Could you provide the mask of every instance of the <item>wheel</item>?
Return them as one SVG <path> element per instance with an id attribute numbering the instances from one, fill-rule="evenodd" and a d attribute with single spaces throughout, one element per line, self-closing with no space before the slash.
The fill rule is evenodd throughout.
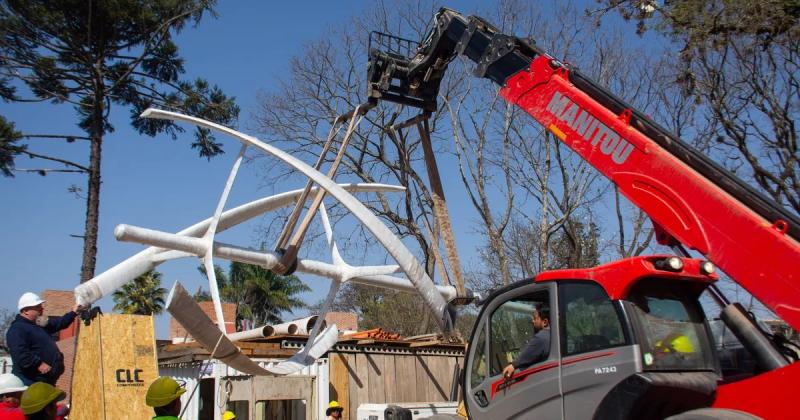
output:
<path id="1" fill-rule="evenodd" d="M 762 418 L 742 411 L 729 409 L 707 408 L 702 408 L 688 411 L 668 417 L 666 420 L 758 420 Z"/>

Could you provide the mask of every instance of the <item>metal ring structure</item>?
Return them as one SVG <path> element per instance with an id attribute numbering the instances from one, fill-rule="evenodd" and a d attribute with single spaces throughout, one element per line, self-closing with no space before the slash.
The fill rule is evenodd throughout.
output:
<path id="1" fill-rule="evenodd" d="M 120 224 L 115 230 L 116 239 L 150 245 L 148 248 L 75 288 L 76 301 L 83 305 L 90 304 L 167 260 L 193 256 L 201 259 L 209 274 L 209 285 L 217 314 L 218 328 L 208 329 L 212 322 L 191 300 L 183 288 L 177 282 L 169 294 L 167 309 L 205 347 L 222 346 L 228 350 L 220 360 L 242 372 L 255 375 L 273 374 L 282 375 L 293 373 L 312 363 L 330 349 L 337 342 L 338 330 L 335 325 L 324 328 L 324 318 L 342 283 L 349 281 L 397 290 L 418 292 L 435 316 L 439 327 L 447 333 L 453 325 L 446 303 L 457 296 L 453 286 L 435 286 L 413 255 L 395 235 L 350 192 L 381 192 L 404 191 L 402 187 L 379 184 L 335 184 L 332 179 L 285 152 L 250 136 L 205 120 L 177 113 L 148 108 L 141 116 L 186 122 L 230 135 L 242 143 L 242 147 L 216 208 L 214 216 L 174 234 Z M 297 200 L 313 196 L 308 189 L 293 191 L 257 200 L 223 212 L 224 207 L 246 147 L 254 147 L 283 161 L 302 173 L 326 193 L 337 200 L 371 232 L 398 264 L 386 266 L 352 266 L 344 262 L 337 250 L 324 202 L 319 209 L 333 264 L 307 259 L 298 260 L 298 271 L 319 275 L 333 280 L 319 319 L 311 329 L 306 346 L 292 358 L 266 369 L 260 367 L 241 353 L 225 334 L 216 281 L 213 269 L 213 256 L 258 265 L 268 269 L 279 263 L 280 255 L 221 243 L 214 240 L 217 233 L 280 207 L 295 204 Z M 408 279 L 388 275 L 402 270 Z"/>

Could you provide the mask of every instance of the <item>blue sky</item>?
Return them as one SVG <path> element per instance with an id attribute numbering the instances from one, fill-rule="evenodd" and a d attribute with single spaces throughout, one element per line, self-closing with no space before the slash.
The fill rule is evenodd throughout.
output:
<path id="1" fill-rule="evenodd" d="M 117 242 L 113 237 L 113 227 L 123 223 L 173 232 L 212 215 L 238 148 L 233 139 L 221 138 L 227 153 L 208 162 L 189 147 L 193 139 L 190 129 L 176 141 L 165 137 L 149 138 L 138 134 L 130 128 L 127 109 L 115 106 L 111 117 L 116 131 L 107 135 L 104 142 L 97 269 L 98 274 L 142 249 L 141 245 Z M 300 52 L 303 45 L 322 37 L 334 26 L 347 24 L 348 19 L 374 5 L 372 1 L 326 1 L 274 2 L 241 0 L 219 2 L 217 19 L 205 18 L 197 28 L 186 28 L 176 39 L 187 70 L 185 78 L 203 77 L 235 97 L 242 110 L 239 127 L 247 133 L 258 91 L 269 91 L 279 78 L 286 78 L 290 58 Z M 45 177 L 19 172 L 15 178 L 0 178 L 0 214 L 2 238 L 0 242 L 0 278 L 6 290 L 0 296 L 0 307 L 16 311 L 17 298 L 26 291 L 40 292 L 45 289 L 71 290 L 78 284 L 83 240 L 69 236 L 84 234 L 85 200 L 67 191 L 72 184 L 85 188 L 85 176 L 77 174 L 52 174 Z M 71 105 L 0 104 L 0 113 L 16 123 L 19 130 L 29 134 L 83 134 L 75 125 L 76 117 Z M 475 215 L 465 197 L 458 176 L 445 177 L 445 187 L 463 265 L 468 269 L 476 252 Z M 300 187 L 296 185 L 277 187 L 260 185 L 259 175 L 263 169 L 257 165 L 243 165 L 228 202 L 228 208 L 268 195 Z M 184 259 L 163 264 L 157 269 L 163 273 L 163 284 L 167 289 L 178 279 L 191 291 L 208 284 L 197 271 L 198 259 Z M 88 160 L 88 143 L 67 144 L 59 140 L 33 140 L 30 149 L 80 162 Z M 252 223 L 219 235 L 220 241 L 257 248 L 264 238 L 259 237 Z M 323 298 L 329 286 L 328 280 L 300 275 L 313 290 L 303 297 L 310 304 Z M 19 158 L 16 163 L 18 168 L 58 168 L 56 164 Z M 160 315 L 156 320 L 157 336 L 166 338 L 168 315 Z M 474 2 L 450 2 L 448 6 L 469 12 Z M 113 304 L 108 297 L 99 303 L 109 313 Z M 439 165 L 448 166 L 447 157 L 441 157 Z M 217 260 L 219 264 L 227 269 L 227 261 Z M 276 238 L 266 238 L 270 247 Z"/>
<path id="2" fill-rule="evenodd" d="M 112 112 L 112 122 L 117 131 L 107 135 L 104 141 L 97 268 L 98 274 L 142 249 L 141 245 L 117 242 L 113 237 L 114 226 L 123 223 L 167 231 L 177 231 L 212 214 L 239 146 L 232 139 L 222 139 L 227 153 L 208 162 L 188 147 L 192 140 L 191 129 L 174 141 L 166 137 L 151 138 L 139 135 L 130 128 L 127 109 L 116 106 Z M 177 38 L 180 54 L 186 61 L 186 80 L 202 76 L 235 97 L 241 108 L 240 125 L 245 132 L 259 91 L 266 90 L 287 72 L 289 59 L 300 51 L 303 45 L 324 35 L 332 26 L 346 24 L 348 17 L 359 14 L 372 5 L 371 1 L 332 1 L 274 2 L 241 0 L 219 2 L 217 19 L 205 18 L 197 28 L 187 28 Z M 45 176 L 18 172 L 16 178 L 0 178 L 2 237 L 0 244 L 0 276 L 5 292 L 0 295 L 0 307 L 16 311 L 17 298 L 26 291 L 40 292 L 46 289 L 71 290 L 78 284 L 83 240 L 69 235 L 83 235 L 85 200 L 67 191 L 72 184 L 85 189 L 85 176 L 78 174 L 52 174 Z M 17 129 L 27 134 L 82 134 L 75 124 L 75 113 L 70 105 L 0 103 L 0 113 L 16 123 Z M 259 165 L 244 165 L 231 194 L 228 207 L 288 189 L 261 188 L 258 177 Z M 197 271 L 198 259 L 167 262 L 159 267 L 166 289 L 179 279 L 190 291 L 207 284 Z M 69 144 L 59 140 L 33 140 L 29 149 L 84 163 L 88 161 L 88 142 Z M 249 225 L 221 234 L 220 241 L 257 247 L 261 240 Z M 314 289 L 304 297 L 311 304 L 322 298 L 329 287 L 327 280 L 301 276 Z M 15 162 L 18 169 L 59 168 L 57 164 L 20 158 Z M 468 234 L 470 220 L 464 218 L 455 222 L 456 233 L 463 239 Z M 156 319 L 157 337 L 166 337 L 168 316 L 162 315 Z M 113 304 L 108 297 L 98 303 L 109 313 Z M 227 268 L 227 262 L 218 260 L 219 264 Z"/>

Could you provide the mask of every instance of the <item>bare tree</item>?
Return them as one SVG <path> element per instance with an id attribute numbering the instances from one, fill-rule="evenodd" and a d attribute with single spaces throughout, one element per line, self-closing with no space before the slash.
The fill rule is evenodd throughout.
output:
<path id="1" fill-rule="evenodd" d="M 611 10 L 617 10 L 627 19 L 637 19 L 639 33 L 645 32 L 649 24 L 674 43 L 675 49 L 669 52 L 678 65 L 674 67 L 673 78 L 682 84 L 683 95 L 694 100 L 697 104 L 695 117 L 704 122 L 705 128 L 690 140 L 715 157 L 730 170 L 747 177 L 777 202 L 789 209 L 800 212 L 800 181 L 797 120 L 800 115 L 797 99 L 800 95 L 800 43 L 796 42 L 800 34 L 800 17 L 796 2 L 791 0 L 683 1 L 668 2 L 661 6 L 651 1 L 648 14 L 643 12 L 642 2 L 626 0 L 604 0 L 604 7 L 591 11 L 599 17 Z"/>

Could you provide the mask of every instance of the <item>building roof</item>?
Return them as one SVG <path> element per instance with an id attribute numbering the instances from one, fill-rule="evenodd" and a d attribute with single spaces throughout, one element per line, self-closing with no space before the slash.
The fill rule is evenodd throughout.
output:
<path id="1" fill-rule="evenodd" d="M 237 305 L 233 303 L 222 303 L 222 309 L 227 333 L 231 333 L 236 331 L 235 323 L 236 317 Z M 170 321 L 169 338 L 174 342 L 183 342 L 186 338 L 190 338 L 185 329 L 171 316 Z M 216 323 L 216 317 L 213 302 L 209 301 L 205 301 L 201 302 L 198 302 L 198 304 L 205 314 L 208 315 L 211 320 Z"/>
<path id="2" fill-rule="evenodd" d="M 43 316 L 61 316 L 72 310 L 75 304 L 74 291 L 54 290 L 49 289 L 42 292 L 41 298 L 45 300 Z"/>

